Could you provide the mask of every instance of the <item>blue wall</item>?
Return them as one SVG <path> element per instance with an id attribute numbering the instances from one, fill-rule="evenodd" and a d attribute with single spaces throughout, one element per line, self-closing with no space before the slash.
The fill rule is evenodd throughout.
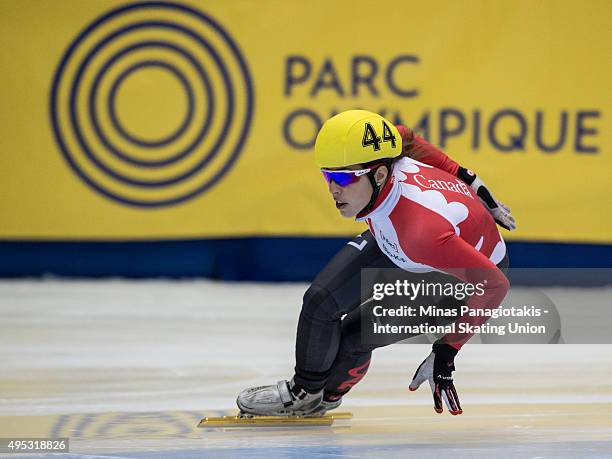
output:
<path id="1" fill-rule="evenodd" d="M 76 277 L 101 277 L 116 276 L 132 278 L 165 277 L 175 278 L 190 277 L 202 277 L 232 281 L 310 281 L 332 256 L 348 241 L 344 238 L 318 238 L 252 237 L 254 238 L 140 242 L 78 242 L 0 241 L 0 277 L 12 277 L 53 275 Z M 612 245 L 571 244 L 534 242 L 508 242 L 512 268 L 612 268 Z M 610 270 L 560 270 L 556 271 L 546 283 L 579 285 L 612 283 L 607 274 Z M 530 283 L 529 276 L 522 275 L 512 280 L 525 284 Z"/>

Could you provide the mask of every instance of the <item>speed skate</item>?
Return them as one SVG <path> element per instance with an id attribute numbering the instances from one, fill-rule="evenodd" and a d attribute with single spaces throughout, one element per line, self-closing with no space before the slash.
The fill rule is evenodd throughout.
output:
<path id="1" fill-rule="evenodd" d="M 227 428 L 250 427 L 319 427 L 332 426 L 335 421 L 349 422 L 353 416 L 351 412 L 339 412 L 337 413 L 328 413 L 323 415 L 287 416 L 263 416 L 240 413 L 234 416 L 206 417 L 199 422 L 198 427 L 203 428 Z"/>

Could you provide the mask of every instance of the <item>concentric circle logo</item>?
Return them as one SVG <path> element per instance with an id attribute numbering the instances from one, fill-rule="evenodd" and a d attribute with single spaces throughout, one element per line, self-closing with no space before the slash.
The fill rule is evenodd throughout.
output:
<path id="1" fill-rule="evenodd" d="M 86 27 L 70 45 L 61 60 L 54 76 L 50 97 L 50 117 L 56 140 L 65 159 L 79 177 L 100 194 L 122 204 L 148 208 L 173 205 L 189 200 L 210 189 L 227 173 L 236 161 L 246 140 L 253 115 L 253 88 L 250 73 L 237 45 L 221 25 L 205 13 L 181 4 L 162 2 L 146 2 L 124 5 L 105 14 Z"/>

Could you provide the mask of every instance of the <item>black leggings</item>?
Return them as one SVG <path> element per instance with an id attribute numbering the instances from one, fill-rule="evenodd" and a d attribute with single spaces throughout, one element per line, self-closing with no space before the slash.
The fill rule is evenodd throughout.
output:
<path id="1" fill-rule="evenodd" d="M 396 273 L 399 269 L 381 251 L 369 231 L 365 231 L 350 242 L 338 252 L 317 276 L 305 294 L 298 324 L 296 343 L 296 363 L 294 380 L 299 385 L 312 392 L 324 389 L 329 400 L 347 392 L 366 375 L 370 361 L 373 349 L 392 343 L 384 342 L 376 344 L 364 343 L 361 336 L 362 308 L 360 308 L 362 287 L 371 292 L 371 286 L 361 286 L 361 276 L 363 268 L 393 268 Z M 422 280 L 442 282 L 458 282 L 455 278 L 440 272 L 424 273 L 411 273 L 403 271 L 402 275 L 414 282 Z M 440 307 L 454 307 L 454 298 L 442 297 L 430 300 Z M 499 266 L 502 270 L 507 267 L 507 257 Z"/>

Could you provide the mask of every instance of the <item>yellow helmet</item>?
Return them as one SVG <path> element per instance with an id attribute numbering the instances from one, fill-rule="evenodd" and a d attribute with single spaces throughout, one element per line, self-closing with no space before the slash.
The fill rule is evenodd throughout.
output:
<path id="1" fill-rule="evenodd" d="M 324 123 L 317 136 L 315 144 L 315 160 L 320 168 L 337 168 L 357 164 L 369 163 L 380 159 L 397 158 L 402 152 L 402 139 L 398 130 L 394 125 L 383 117 L 375 113 L 363 110 L 348 110 L 335 115 Z"/>

